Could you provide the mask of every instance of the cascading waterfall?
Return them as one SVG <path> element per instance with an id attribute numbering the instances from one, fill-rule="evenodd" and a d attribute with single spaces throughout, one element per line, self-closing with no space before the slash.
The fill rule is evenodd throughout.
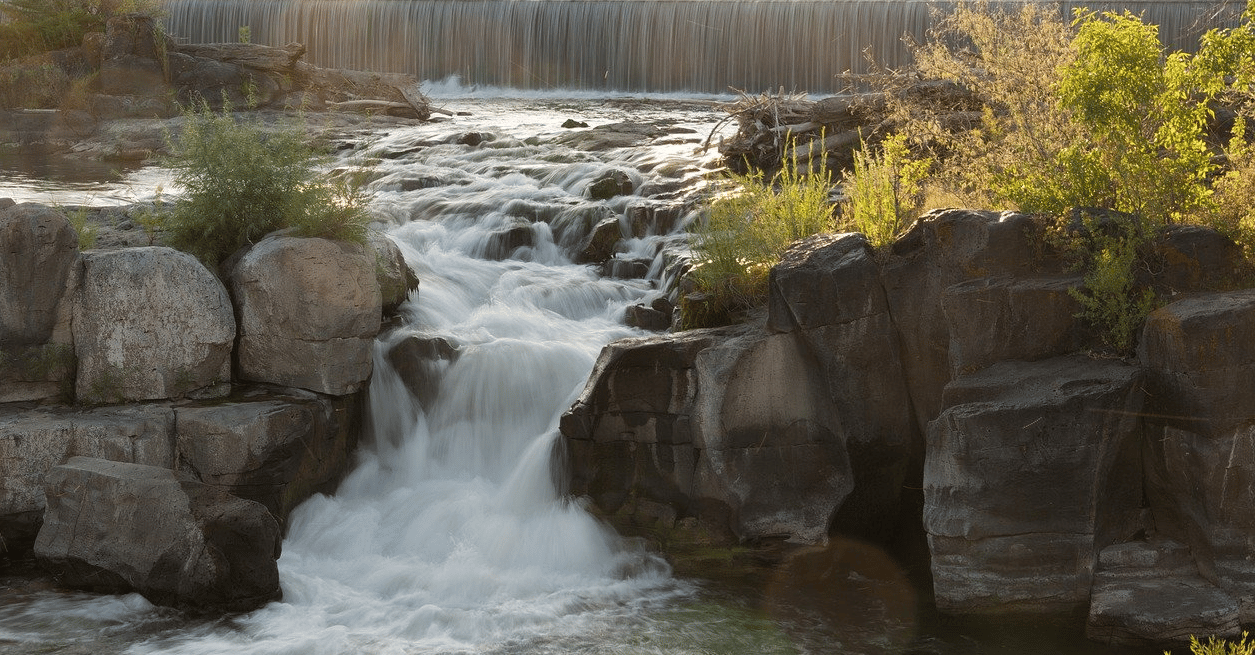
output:
<path id="1" fill-rule="evenodd" d="M 922 41 L 930 23 L 930 11 L 943 10 L 954 3 L 917 0 L 168 0 L 168 30 L 179 38 L 195 42 L 236 41 L 244 27 L 254 42 L 279 45 L 295 41 L 307 45 L 309 62 L 326 67 L 414 73 L 420 80 L 441 80 L 455 75 L 467 84 L 530 89 L 567 88 L 612 91 L 683 91 L 724 93 L 731 87 L 751 92 L 778 88 L 826 94 L 846 88 L 844 73 L 868 73 L 868 56 L 881 67 L 898 68 L 910 62 L 903 35 Z M 1189 49 L 1207 27 L 1231 24 L 1245 3 L 1233 0 L 1135 0 L 1131 2 L 1089 2 L 1070 0 L 1058 4 L 1065 17 L 1078 7 L 1134 11 L 1160 27 L 1161 38 L 1171 47 Z M 1015 7 L 1021 0 L 997 0 L 991 4 Z"/>

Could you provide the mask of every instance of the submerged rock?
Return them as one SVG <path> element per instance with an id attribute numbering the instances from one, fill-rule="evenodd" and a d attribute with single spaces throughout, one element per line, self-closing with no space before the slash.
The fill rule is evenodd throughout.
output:
<path id="1" fill-rule="evenodd" d="M 76 456 L 47 475 L 47 512 L 34 549 L 40 565 L 55 573 L 60 583 L 75 588 L 113 592 L 137 591 L 154 603 L 204 611 L 249 611 L 281 597 L 277 565 L 281 544 L 279 525 L 263 506 L 180 476 L 170 469 Z"/>

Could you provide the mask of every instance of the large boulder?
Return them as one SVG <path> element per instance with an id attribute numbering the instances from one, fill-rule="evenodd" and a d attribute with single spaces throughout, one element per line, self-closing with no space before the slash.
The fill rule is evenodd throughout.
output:
<path id="1" fill-rule="evenodd" d="M 373 252 L 359 245 L 316 238 L 270 236 L 246 252 L 229 274 L 239 320 L 238 362 L 240 378 L 300 388 L 332 395 L 345 395 L 361 389 L 373 369 L 372 344 L 381 322 L 382 301 Z"/>
<path id="2" fill-rule="evenodd" d="M 157 24 L 154 18 L 137 14 L 126 14 L 110 18 L 106 25 L 106 32 L 101 54 L 99 76 L 101 92 L 108 95 L 161 95 L 169 78 L 167 53 L 172 50 L 173 42 Z"/>
<path id="3" fill-rule="evenodd" d="M 946 387 L 941 415 L 930 424 L 924 472 L 924 523 L 930 549 L 937 607 L 952 612 L 1007 610 L 1044 611 L 1069 610 L 1082 606 L 1089 598 L 1098 551 L 1110 544 L 1126 541 L 1141 528 L 1141 448 L 1139 415 L 1142 407 L 1141 372 L 1134 366 L 1076 355 L 1033 362 L 1004 362 L 956 379 Z"/>
<path id="4" fill-rule="evenodd" d="M 73 314 L 74 347 L 78 360 L 76 391 L 80 400 L 100 403 L 175 398 L 231 380 L 231 353 L 236 331 L 230 299 L 221 282 L 192 256 L 163 246 L 84 253 Z"/>
<path id="5" fill-rule="evenodd" d="M 331 493 L 351 465 L 351 457 L 357 443 L 357 426 L 361 417 L 360 396 L 330 398 L 310 393 L 289 392 L 281 394 L 258 394 L 235 401 L 179 407 L 175 409 L 178 458 L 177 469 L 190 474 L 199 481 L 226 490 L 234 495 L 261 503 L 282 523 L 297 505 L 315 493 Z"/>
<path id="6" fill-rule="evenodd" d="M 853 493 L 838 516 L 834 528 L 840 531 L 880 539 L 896 526 L 895 516 L 906 476 L 911 474 L 917 487 L 923 451 L 922 436 L 913 419 L 900 348 L 874 254 L 866 238 L 859 234 L 819 235 L 795 243 L 770 272 L 768 330 L 797 333 L 806 359 L 817 364 L 823 381 L 823 393 L 835 412 L 834 418 L 847 448 L 855 481 Z"/>
<path id="7" fill-rule="evenodd" d="M 1255 289 L 1190 296 L 1154 311 L 1147 320 L 1139 351 L 1140 360 L 1148 370 L 1148 429 L 1149 439 L 1147 495 L 1159 530 L 1189 545 L 1203 575 L 1241 598 L 1244 624 L 1255 619 L 1255 566 L 1249 557 L 1255 544 L 1255 386 L 1250 383 L 1255 377 Z"/>
<path id="8" fill-rule="evenodd" d="M 67 408 L 24 409 L 16 405 L 0 406 L 0 460 L 3 464 L 3 473 L 0 477 L 0 534 L 13 550 L 19 551 L 31 547 L 44 509 L 44 479 L 48 471 L 69 457 L 79 455 L 170 468 L 174 463 L 174 413 L 166 407 L 140 406 L 99 408 L 86 411 L 74 411 Z"/>
<path id="9" fill-rule="evenodd" d="M 169 469 L 76 456 L 47 475 L 47 512 L 35 546 L 36 559 L 66 586 L 109 592 L 137 591 L 156 604 L 208 611 L 249 611 L 280 597 L 277 563 L 282 541 L 278 522 L 258 503 L 234 497 L 220 489 L 184 478 Z"/>
<path id="10" fill-rule="evenodd" d="M 907 382 L 920 431 L 940 413 L 942 390 L 951 378 L 949 355 L 951 340 L 943 306 L 943 294 L 951 286 L 965 281 L 991 277 L 1022 277 L 1054 272 L 1056 264 L 1046 255 L 1041 224 L 1029 216 L 1015 213 L 954 209 L 934 210 L 918 220 L 912 229 L 890 247 L 881 270 L 886 296 L 901 343 Z"/>

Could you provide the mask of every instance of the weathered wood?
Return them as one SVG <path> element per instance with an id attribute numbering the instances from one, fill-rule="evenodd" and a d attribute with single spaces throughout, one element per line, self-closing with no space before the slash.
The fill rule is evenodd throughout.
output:
<path id="1" fill-rule="evenodd" d="M 176 45 L 176 51 L 187 55 L 236 64 L 263 71 L 290 72 L 307 51 L 303 44 L 293 43 L 279 47 L 248 43 L 211 43 L 209 44 L 192 44 Z"/>

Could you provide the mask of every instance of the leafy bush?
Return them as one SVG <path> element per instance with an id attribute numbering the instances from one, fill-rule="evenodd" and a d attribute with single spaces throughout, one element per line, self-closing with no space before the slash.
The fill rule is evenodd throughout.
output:
<path id="1" fill-rule="evenodd" d="M 1127 13 L 1077 11 L 1071 24 L 1060 19 L 1052 6 L 1027 4 L 1014 11 L 998 11 L 985 2 L 961 6 L 939 20 L 928 44 L 916 47 L 917 66 L 922 77 L 960 89 L 972 99 L 971 107 L 940 106 L 929 96 L 890 93 L 894 121 L 915 147 L 929 149 L 939 159 L 932 176 L 923 183 L 939 195 L 1051 216 L 1085 266 L 1086 286 L 1078 295 L 1085 316 L 1113 349 L 1128 353 L 1144 316 L 1155 305 L 1150 291 L 1134 283 L 1136 269 L 1149 243 L 1167 222 L 1201 222 L 1214 225 L 1250 247 L 1255 241 L 1250 207 L 1255 196 L 1255 162 L 1240 125 L 1228 145 L 1228 170 L 1219 175 L 1216 153 L 1224 144 L 1208 142 L 1213 103 L 1220 99 L 1251 111 L 1255 74 L 1255 2 L 1249 3 L 1239 28 L 1210 31 L 1201 41 L 1198 54 L 1165 53 L 1156 28 Z M 1113 211 L 1131 218 L 1103 237 L 1086 230 L 1066 230 L 1070 214 Z"/>
<path id="2" fill-rule="evenodd" d="M 904 135 L 891 135 L 880 144 L 878 151 L 873 152 L 865 141 L 860 151 L 855 154 L 853 171 L 845 180 L 847 198 L 843 211 L 843 228 L 863 233 L 873 246 L 879 247 L 890 243 L 898 236 L 918 217 L 922 202 L 922 182 L 927 175 L 931 162 L 926 159 L 912 159 Z"/>
<path id="3" fill-rule="evenodd" d="M 182 135 L 171 146 L 173 155 L 167 164 L 174 170 L 174 181 L 185 190 L 164 220 L 171 244 L 196 256 L 212 268 L 235 251 L 274 230 L 292 227 L 296 235 L 364 242 L 368 220 L 362 200 L 351 185 L 330 180 L 318 167 L 326 162 L 325 156 L 309 145 L 302 122 L 294 121 L 267 127 L 260 118 L 236 116 L 228 104 L 218 113 L 203 104 L 186 112 Z"/>
<path id="4" fill-rule="evenodd" d="M 733 177 L 739 191 L 710 203 L 705 220 L 693 229 L 694 267 L 690 275 L 701 292 L 696 303 L 693 298 L 681 299 L 685 328 L 704 327 L 732 322 L 740 311 L 762 304 L 766 298 L 768 273 L 794 241 L 832 229 L 831 208 L 828 198 L 829 186 L 826 172 L 808 175 L 802 174 L 795 163 L 786 167 L 769 180 L 759 174 L 737 175 Z"/>

